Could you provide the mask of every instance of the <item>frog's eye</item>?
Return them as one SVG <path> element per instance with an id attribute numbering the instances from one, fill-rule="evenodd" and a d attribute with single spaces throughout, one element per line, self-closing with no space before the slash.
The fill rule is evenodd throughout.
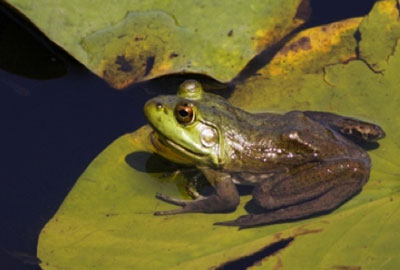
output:
<path id="1" fill-rule="evenodd" d="M 193 121 L 194 117 L 193 107 L 189 104 L 185 104 L 187 103 L 176 106 L 175 111 L 176 118 L 179 123 L 186 124 L 190 123 Z"/>

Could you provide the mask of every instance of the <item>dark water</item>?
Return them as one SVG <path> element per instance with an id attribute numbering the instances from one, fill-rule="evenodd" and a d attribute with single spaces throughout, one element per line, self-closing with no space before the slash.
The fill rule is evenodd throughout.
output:
<path id="1" fill-rule="evenodd" d="M 30 24 L 17 16 L 1 3 L 0 5 L 0 241 L 0 269 L 37 270 L 36 248 L 38 236 L 42 228 L 56 211 L 76 180 L 96 155 L 114 140 L 123 134 L 133 131 L 145 123 L 142 108 L 145 101 L 155 95 L 167 79 L 137 85 L 123 92 L 116 91 L 50 42 Z M 323 0 L 310 1 L 314 11 L 308 26 L 317 25 L 368 13 L 374 1 L 366 0 Z"/>

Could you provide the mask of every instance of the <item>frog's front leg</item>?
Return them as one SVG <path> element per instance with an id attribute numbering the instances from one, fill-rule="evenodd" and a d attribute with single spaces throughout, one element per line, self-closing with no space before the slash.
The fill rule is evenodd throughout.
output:
<path id="1" fill-rule="evenodd" d="M 180 206 L 178 209 L 166 211 L 158 211 L 153 214 L 158 215 L 166 215 L 186 213 L 200 212 L 204 213 L 225 212 L 234 210 L 239 203 L 239 195 L 235 185 L 232 181 L 231 176 L 228 174 L 209 169 L 203 169 L 202 171 L 205 176 L 215 188 L 215 194 L 205 197 L 200 197 L 194 200 L 183 200 L 171 198 L 162 194 L 156 194 L 156 198 L 169 203 Z"/>
<path id="2" fill-rule="evenodd" d="M 256 187 L 253 194 L 256 203 L 269 210 L 265 213 L 261 214 L 253 214 L 242 216 L 235 220 L 231 221 L 215 223 L 216 225 L 237 226 L 244 228 L 303 218 L 316 214 L 320 214 L 331 211 L 355 194 L 359 192 L 368 179 L 369 173 L 369 163 L 364 160 L 342 159 L 324 162 L 276 182 L 272 185 L 267 182 Z"/>

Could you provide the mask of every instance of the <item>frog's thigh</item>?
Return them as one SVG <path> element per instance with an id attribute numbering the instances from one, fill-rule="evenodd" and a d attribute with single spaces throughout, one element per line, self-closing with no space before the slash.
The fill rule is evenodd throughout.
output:
<path id="1" fill-rule="evenodd" d="M 308 217 L 315 214 L 321 214 L 332 210 L 338 207 L 341 203 L 354 194 L 354 190 L 359 190 L 359 183 L 353 182 L 347 182 L 333 188 L 318 198 L 296 205 L 289 206 L 289 207 L 271 211 L 263 214 L 253 214 L 241 216 L 237 220 L 216 223 L 216 225 L 234 226 L 238 226 L 241 228 L 245 228 L 292 220 Z"/>
<path id="2" fill-rule="evenodd" d="M 272 185 L 267 181 L 256 186 L 253 192 L 253 198 L 257 204 L 266 209 L 276 209 L 288 206 L 293 205 L 319 197 L 328 192 L 336 187 L 344 185 L 351 190 L 350 195 L 358 192 L 368 179 L 369 175 L 369 167 L 361 161 L 349 159 L 340 159 L 327 161 L 304 170 L 278 181 Z"/>

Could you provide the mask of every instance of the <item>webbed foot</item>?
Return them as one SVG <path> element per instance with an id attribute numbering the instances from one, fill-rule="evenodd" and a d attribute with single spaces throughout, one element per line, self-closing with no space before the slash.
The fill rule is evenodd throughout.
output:
<path id="1" fill-rule="evenodd" d="M 239 227 L 239 229 L 241 229 L 253 227 L 258 225 L 256 219 L 257 215 L 258 217 L 259 215 L 250 214 L 248 215 L 244 215 L 239 217 L 235 220 L 234 220 L 219 222 L 214 223 L 214 225 L 227 226 L 232 226 Z"/>
<path id="2" fill-rule="evenodd" d="M 327 126 L 344 135 L 359 141 L 369 142 L 373 142 L 383 138 L 387 135 L 380 126 L 370 123 L 353 118 L 326 112 L 312 111 L 304 111 L 304 114 L 315 121 Z"/>

